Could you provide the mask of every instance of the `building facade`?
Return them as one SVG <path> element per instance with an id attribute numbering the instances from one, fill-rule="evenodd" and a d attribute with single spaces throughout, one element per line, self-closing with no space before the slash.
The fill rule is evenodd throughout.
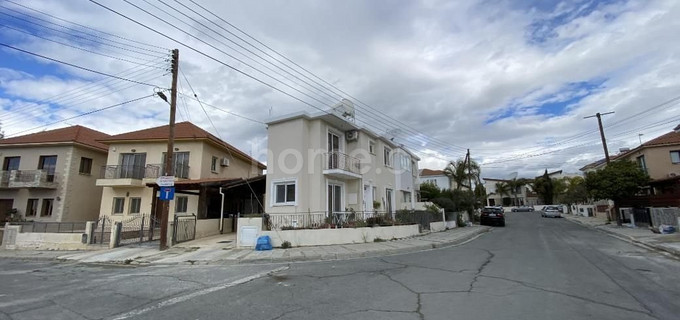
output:
<path id="1" fill-rule="evenodd" d="M 424 168 L 424 169 L 419 170 L 419 181 L 418 179 L 419 184 L 424 184 L 426 183 L 431 184 L 441 189 L 453 189 L 453 183 L 450 177 L 444 174 L 444 170 L 436 170 L 428 169 Z"/>
<path id="2" fill-rule="evenodd" d="M 108 157 L 105 164 L 99 168 L 100 173 L 95 185 L 103 188 L 98 214 L 117 220 L 121 220 L 136 215 L 145 214 L 160 215 L 160 207 L 158 197 L 159 187 L 155 184 L 158 177 L 164 175 L 164 160 L 167 149 L 168 125 L 111 136 L 100 141 L 108 146 Z M 231 180 L 254 178 L 263 174 L 264 165 L 246 154 L 195 125 L 188 122 L 176 123 L 173 158 L 176 189 L 174 200 L 170 201 L 170 220 L 177 214 L 195 214 L 199 219 L 208 217 L 209 190 L 203 186 L 209 183 L 217 184 Z"/>
<path id="3" fill-rule="evenodd" d="M 97 168 L 106 162 L 107 146 L 96 141 L 105 138 L 109 135 L 81 126 L 73 126 L 0 140 L 0 162 L 3 166 L 0 172 L 0 220 L 12 215 L 17 219 L 22 219 L 47 222 L 69 222 L 95 220 L 98 218 L 102 188 L 96 186 Z"/>
<path id="4" fill-rule="evenodd" d="M 419 158 L 406 149 L 387 139 L 358 126 L 345 116 L 351 112 L 351 102 L 344 101 L 331 112 L 312 114 L 298 113 L 278 118 L 268 122 L 268 138 L 269 150 L 268 157 L 266 211 L 271 214 L 310 213 L 330 215 L 350 211 L 363 212 L 394 212 L 400 209 L 413 209 L 416 201 L 418 164 Z"/>

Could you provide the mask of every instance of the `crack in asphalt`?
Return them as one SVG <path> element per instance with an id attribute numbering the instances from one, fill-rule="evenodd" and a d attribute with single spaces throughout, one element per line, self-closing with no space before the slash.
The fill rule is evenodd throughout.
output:
<path id="1" fill-rule="evenodd" d="M 563 242 L 572 250 L 597 269 L 614 284 L 631 297 L 643 307 L 647 312 L 646 314 L 653 318 L 658 319 L 652 310 L 642 301 L 635 295 L 624 287 L 617 281 L 608 273 L 604 271 L 601 267 L 588 258 L 581 252 L 574 247 L 569 241 Z M 556 237 L 560 237 L 564 239 L 574 239 L 574 238 L 565 234 L 558 234 L 553 231 L 553 233 Z M 592 250 L 598 251 L 588 243 L 584 244 Z M 619 264 L 630 270 L 630 268 L 622 264 Z"/>
<path id="2" fill-rule="evenodd" d="M 487 259 L 483 262 L 477 270 L 472 281 L 471 282 L 469 288 L 467 292 L 471 294 L 474 289 L 474 286 L 478 280 L 478 279 L 481 275 L 481 274 L 488 264 L 490 264 L 492 260 L 495 256 L 491 251 L 484 249 L 479 249 L 485 251 L 488 255 Z"/>
<path id="3" fill-rule="evenodd" d="M 270 319 L 271 320 L 275 320 L 280 319 L 287 315 L 295 312 L 300 311 L 306 309 L 303 307 L 299 307 L 299 308 L 291 310 L 284 312 L 277 316 Z"/>
<path id="4" fill-rule="evenodd" d="M 486 275 L 480 275 L 479 277 L 501 280 L 512 282 L 528 288 L 544 292 L 556 294 L 564 296 L 595 304 L 631 312 L 638 313 L 650 316 L 656 318 L 653 314 L 646 312 L 630 308 L 628 308 L 608 303 L 599 301 L 584 297 L 555 290 L 545 288 L 522 281 L 501 277 Z"/>
<path id="5" fill-rule="evenodd" d="M 409 287 L 403 283 L 393 278 L 388 274 L 384 271 L 388 271 L 386 270 L 379 273 L 384 276 L 391 281 L 395 282 L 396 283 L 401 286 L 408 291 L 416 295 L 417 299 L 417 306 L 416 310 L 412 312 L 418 314 L 419 318 L 422 320 L 424 320 L 424 315 L 422 312 L 422 300 L 421 293 L 414 290 Z"/>

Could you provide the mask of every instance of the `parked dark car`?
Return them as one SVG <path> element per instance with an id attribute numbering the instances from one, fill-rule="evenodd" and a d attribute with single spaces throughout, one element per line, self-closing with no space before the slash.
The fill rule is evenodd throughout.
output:
<path id="1" fill-rule="evenodd" d="M 533 212 L 534 210 L 534 208 L 530 206 L 518 206 L 520 207 L 512 208 L 511 211 L 514 212 Z"/>
<path id="2" fill-rule="evenodd" d="M 505 226 L 505 217 L 503 211 L 496 207 L 486 207 L 481 210 L 480 223 L 482 225 L 494 225 Z"/>

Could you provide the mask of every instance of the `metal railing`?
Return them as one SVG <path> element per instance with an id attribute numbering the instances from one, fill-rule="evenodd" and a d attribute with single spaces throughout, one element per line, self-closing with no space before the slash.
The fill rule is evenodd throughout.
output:
<path id="1" fill-rule="evenodd" d="M 290 214 L 268 214 L 266 223 L 270 230 L 278 230 L 286 228 L 318 228 L 322 226 L 326 219 L 326 213 L 294 213 Z"/>
<path id="2" fill-rule="evenodd" d="M 101 179 L 118 179 L 127 178 L 136 179 L 140 179 L 144 178 L 145 174 L 145 166 L 125 165 L 106 165 L 101 167 L 100 176 Z"/>
<path id="3" fill-rule="evenodd" d="M 163 175 L 164 169 L 163 164 L 147 164 L 145 171 L 145 178 L 157 178 Z M 189 170 L 190 168 L 188 164 L 179 164 L 179 163 L 175 165 L 174 172 L 174 176 L 178 178 L 185 179 L 189 179 Z"/>
<path id="4" fill-rule="evenodd" d="M 338 151 L 334 151 L 332 152 L 324 153 L 324 161 L 325 165 L 324 169 L 330 170 L 337 169 L 347 171 L 358 174 L 362 173 L 361 172 L 361 164 L 360 160 Z"/>
<path id="5" fill-rule="evenodd" d="M 0 171 L 0 187 L 8 187 L 10 174 L 10 171 Z"/>

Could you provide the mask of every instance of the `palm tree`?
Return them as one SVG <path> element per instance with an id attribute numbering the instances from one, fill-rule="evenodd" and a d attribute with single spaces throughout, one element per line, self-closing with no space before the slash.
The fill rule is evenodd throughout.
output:
<path id="1" fill-rule="evenodd" d="M 519 193 L 521 193 L 521 187 L 525 186 L 525 185 L 529 184 L 530 180 L 523 178 L 518 179 L 514 178 L 513 179 L 507 182 L 509 188 L 512 194 L 514 195 L 515 201 L 514 205 L 517 206 L 519 205 L 518 194 Z"/>
<path id="2" fill-rule="evenodd" d="M 501 203 L 504 201 L 502 200 L 504 196 L 508 196 L 510 192 L 510 185 L 506 182 L 500 181 L 502 182 L 498 182 L 495 184 L 496 192 L 497 193 L 501 196 Z"/>
<path id="3" fill-rule="evenodd" d="M 469 160 L 469 165 L 464 159 L 460 159 L 456 161 L 451 161 L 444 170 L 444 174 L 453 180 L 456 184 L 456 190 L 460 190 L 463 186 L 471 190 L 472 190 L 470 183 L 472 181 L 479 183 L 480 181 L 481 170 L 479 165 L 473 160 Z"/>

